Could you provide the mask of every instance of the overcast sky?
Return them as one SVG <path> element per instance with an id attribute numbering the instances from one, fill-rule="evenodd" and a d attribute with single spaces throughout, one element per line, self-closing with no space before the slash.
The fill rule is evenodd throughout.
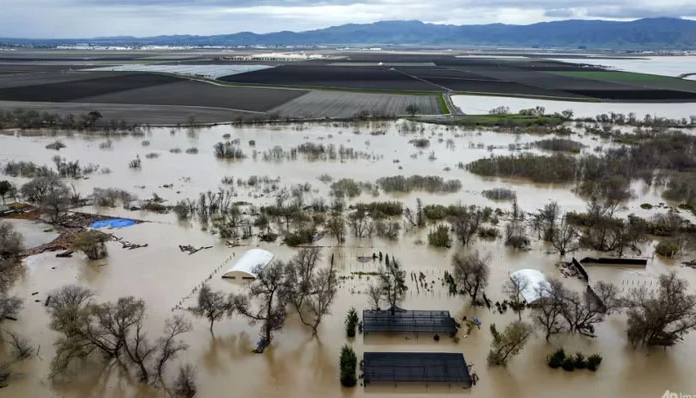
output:
<path id="1" fill-rule="evenodd" d="M 495 23 L 526 24 L 544 21 L 575 18 L 590 19 L 631 19 L 663 16 L 696 18 L 696 0 L 430 0 L 180 0 L 0 0 L 0 37 L 57 38 L 109 36 L 119 35 L 148 36 L 164 34 L 196 34 L 203 35 L 233 33 L 243 31 L 262 33 L 283 30 L 307 30 L 348 23 L 366 23 L 384 20 L 420 20 L 426 22 L 444 24 L 474 24 Z"/>

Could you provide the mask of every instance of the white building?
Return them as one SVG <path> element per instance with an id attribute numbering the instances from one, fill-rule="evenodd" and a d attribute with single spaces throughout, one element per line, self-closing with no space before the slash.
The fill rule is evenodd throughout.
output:
<path id="1" fill-rule="evenodd" d="M 531 305 L 541 300 L 545 295 L 545 288 L 549 286 L 549 283 L 545 275 L 540 271 L 532 269 L 521 269 L 510 274 L 510 278 L 513 280 L 521 278 L 527 281 L 523 284 L 524 288 L 521 293 L 526 302 Z"/>
<path id="2" fill-rule="evenodd" d="M 274 256 L 272 253 L 261 249 L 251 249 L 244 253 L 227 272 L 221 278 L 251 280 L 256 279 L 257 275 L 255 271 L 260 267 L 262 269 L 266 266 L 273 260 Z"/>

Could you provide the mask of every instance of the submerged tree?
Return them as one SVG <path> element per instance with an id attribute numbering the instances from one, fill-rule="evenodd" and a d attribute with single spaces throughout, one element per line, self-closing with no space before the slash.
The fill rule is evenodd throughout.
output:
<path id="1" fill-rule="evenodd" d="M 531 325 L 521 321 L 515 321 L 506 327 L 502 333 L 498 332 L 494 324 L 491 325 L 490 329 L 493 336 L 493 340 L 491 345 L 491 349 L 488 354 L 487 361 L 490 366 L 506 366 L 509 360 L 513 357 L 519 354 L 533 333 L 533 329 Z"/>
<path id="2" fill-rule="evenodd" d="M 263 339 L 264 347 L 270 344 L 275 332 L 281 330 L 284 326 L 287 315 L 287 300 L 282 293 L 285 285 L 285 274 L 286 264 L 281 261 L 274 261 L 264 267 L 256 267 L 254 273 L 258 277 L 249 286 L 246 293 L 235 297 L 235 309 L 249 320 L 251 324 L 262 322 L 261 335 Z"/>
<path id="3" fill-rule="evenodd" d="M 102 232 L 95 230 L 79 233 L 71 245 L 73 249 L 81 251 L 86 254 L 90 260 L 98 260 L 104 258 L 108 255 L 107 249 L 105 243 L 110 240 L 110 236 Z"/>
<path id="4" fill-rule="evenodd" d="M 578 250 L 579 246 L 577 240 L 579 233 L 576 226 L 568 222 L 566 217 L 564 216 L 558 224 L 553 229 L 550 241 L 555 250 L 557 251 L 562 258 L 568 253 Z"/>
<path id="5" fill-rule="evenodd" d="M 381 284 L 373 284 L 368 287 L 367 294 L 368 298 L 368 302 L 370 306 L 373 310 L 380 310 L 381 303 L 384 296 L 384 292 L 383 292 Z"/>
<path id="6" fill-rule="evenodd" d="M 457 236 L 464 245 L 468 245 L 476 235 L 484 219 L 484 214 L 482 209 L 473 207 L 468 208 L 461 206 L 457 209 L 456 215 L 453 217 L 452 224 L 454 231 Z"/>
<path id="7" fill-rule="evenodd" d="M 90 358 L 99 352 L 102 358 L 108 361 L 120 361 L 128 367 L 134 369 L 140 382 L 165 385 L 164 374 L 167 365 L 177 357 L 178 353 L 189 347 L 177 338 L 191 329 L 191 325 L 181 317 L 175 317 L 166 321 L 164 335 L 154 340 L 150 339 L 144 328 L 145 311 L 146 307 L 143 300 L 132 297 L 122 297 L 115 302 L 97 303 L 92 300 L 94 294 L 91 290 L 75 285 L 69 285 L 52 292 L 48 307 L 50 319 L 50 328 L 61 335 L 56 342 L 56 354 L 51 363 L 51 379 L 66 375 L 74 363 Z"/>
<path id="8" fill-rule="evenodd" d="M 393 315 L 398 308 L 398 306 L 402 301 L 408 288 L 406 285 L 406 273 L 394 258 L 390 263 L 387 256 L 384 267 L 380 268 L 378 277 L 379 283 L 378 289 L 381 291 L 385 301 L 389 304 L 389 309 Z"/>
<path id="9" fill-rule="evenodd" d="M 330 314 L 330 308 L 337 292 L 335 272 L 333 270 L 333 259 L 329 269 L 317 269 L 317 264 L 320 259 L 320 247 L 301 249 L 296 256 L 285 267 L 285 284 L 283 294 L 298 313 L 302 323 L 312 329 L 313 335 L 317 335 L 318 328 L 324 316 Z"/>
<path id="10" fill-rule="evenodd" d="M 3 203 L 5 203 L 6 197 L 7 196 L 16 195 L 16 190 L 14 186 L 8 181 L 7 180 L 3 180 L 1 181 L 0 182 L 0 199 L 1 197 Z"/>
<path id="11" fill-rule="evenodd" d="M 596 324 L 602 322 L 606 316 L 619 308 L 620 304 L 617 287 L 611 283 L 599 282 L 592 288 L 587 288 L 582 294 L 566 288 L 559 280 L 551 279 L 547 284 L 543 284 L 537 288 L 537 295 L 541 298 L 533 305 L 532 317 L 535 322 L 544 332 L 547 340 L 554 334 L 566 331 L 594 337 L 594 328 Z"/>
<path id="12" fill-rule="evenodd" d="M 529 288 L 530 282 L 526 276 L 518 274 L 513 274 L 504 284 L 502 289 L 503 293 L 510 302 L 513 311 L 517 313 L 520 321 L 522 320 L 521 315 L 525 304 L 525 300 L 522 293 Z"/>
<path id="13" fill-rule="evenodd" d="M 552 335 L 562 332 L 566 327 L 562 317 L 563 305 L 564 288 L 561 282 L 556 279 L 549 279 L 547 284 L 541 284 L 535 288 L 535 295 L 543 298 L 532 307 L 531 317 L 534 323 L 544 332 L 545 338 L 548 342 Z"/>
<path id="14" fill-rule="evenodd" d="M 326 225 L 328 229 L 330 234 L 336 238 L 338 246 L 345 243 L 345 235 L 346 223 L 344 218 L 339 214 L 335 214 L 328 220 Z"/>
<path id="15" fill-rule="evenodd" d="M 632 291 L 626 299 L 626 305 L 628 309 L 628 326 L 627 333 L 629 341 L 635 346 L 671 346 L 682 340 L 685 335 L 696 329 L 696 295 L 688 294 L 688 286 L 686 281 L 677 277 L 675 271 L 660 276 L 657 292 L 649 292 L 644 286 Z"/>
<path id="16" fill-rule="evenodd" d="M 189 364 L 187 364 L 180 367 L 173 385 L 173 391 L 177 397 L 186 398 L 192 398 L 197 393 L 196 378 L 196 372 L 193 366 Z"/>
<path id="17" fill-rule="evenodd" d="M 479 298 L 487 286 L 490 270 L 488 263 L 490 262 L 490 256 L 482 257 L 478 251 L 470 253 L 459 252 L 453 256 L 453 278 L 460 292 L 463 292 L 470 296 L 474 303 L 478 303 L 480 300 Z"/>
<path id="18" fill-rule="evenodd" d="M 195 316 L 204 317 L 209 321 L 211 335 L 213 333 L 213 329 L 214 323 L 220 319 L 225 315 L 230 315 L 234 309 L 232 301 L 221 291 L 214 291 L 206 284 L 204 284 L 199 291 L 197 303 L 196 307 L 190 308 L 189 309 Z"/>

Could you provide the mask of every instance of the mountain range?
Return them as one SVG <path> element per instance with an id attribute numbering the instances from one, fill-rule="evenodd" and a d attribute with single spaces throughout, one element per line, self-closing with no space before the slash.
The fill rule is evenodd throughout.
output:
<path id="1" fill-rule="evenodd" d="M 674 18 L 647 18 L 628 22 L 596 20 L 570 20 L 522 25 L 490 24 L 484 25 L 446 25 L 425 23 L 418 21 L 384 21 L 368 24 L 349 24 L 314 30 L 299 32 L 285 31 L 263 34 L 247 32 L 207 36 L 185 35 L 142 37 L 109 37 L 86 39 L 0 39 L 0 43 L 15 45 L 51 46 L 84 43 L 96 45 L 160 45 L 183 46 L 251 46 L 255 45 L 276 46 L 361 45 L 430 46 L 444 47 L 451 46 L 497 46 L 559 48 L 662 49 L 696 49 L 696 21 Z"/>

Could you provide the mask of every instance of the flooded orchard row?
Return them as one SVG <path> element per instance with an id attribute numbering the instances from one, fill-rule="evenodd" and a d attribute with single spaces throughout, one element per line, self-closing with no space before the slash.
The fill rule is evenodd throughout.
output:
<path id="1" fill-rule="evenodd" d="M 206 320 L 189 316 L 195 328 L 183 338 L 190 347 L 179 359 L 197 366 L 198 396 L 204 397 L 235 396 L 291 397 L 394 396 L 470 395 L 483 397 L 632 396 L 661 396 L 665 390 L 691 392 L 695 386 L 691 373 L 696 361 L 691 353 L 696 347 L 696 337 L 690 335 L 672 350 L 634 350 L 627 341 L 625 315 L 612 315 L 597 326 L 596 339 L 567 334 L 554 336 L 548 344 L 539 333 L 506 368 L 488 368 L 486 360 L 492 338 L 488 328 L 493 322 L 501 328 L 518 317 L 511 311 L 502 314 L 484 307 L 474 307 L 464 296 L 450 296 L 443 275 L 451 267 L 452 255 L 459 250 L 476 250 L 491 257 L 488 295 L 493 301 L 504 300 L 501 287 L 512 271 L 529 267 L 553 277 L 563 278 L 556 265 L 559 259 L 551 247 L 534 239 L 530 251 L 515 251 L 505 246 L 502 239 L 487 241 L 478 239 L 468 248 L 432 248 L 427 244 L 430 227 L 404 230 L 397 241 L 378 238 L 350 239 L 340 247 L 328 233 L 314 244 L 322 247 L 322 264 L 333 255 L 340 282 L 337 298 L 316 337 L 292 315 L 264 354 L 253 354 L 260 328 L 238 315 L 217 322 L 211 337 Z M 320 181 L 321 175 L 373 183 L 381 177 L 418 174 L 460 180 L 463 188 L 455 193 L 413 192 L 399 195 L 365 192 L 348 203 L 398 200 L 413 209 L 419 197 L 424 204 L 467 204 L 510 210 L 510 203 L 491 201 L 480 193 L 486 189 L 505 187 L 515 190 L 521 209 L 532 212 L 555 200 L 564 211 L 584 211 L 587 202 L 572 192 L 572 186 L 531 184 L 518 181 L 480 178 L 457 166 L 492 155 L 510 154 L 510 144 L 524 145 L 547 137 L 486 131 L 464 131 L 437 126 L 399 122 L 367 126 L 237 127 L 223 126 L 193 130 L 153 129 L 141 137 L 54 136 L 38 134 L 0 136 L 0 162 L 27 161 L 53 166 L 53 156 L 100 167 L 86 178 L 68 181 L 81 195 L 90 195 L 94 188 L 121 188 L 145 200 L 155 193 L 170 205 L 208 191 L 217 191 L 224 177 L 234 177 L 235 200 L 260 206 L 274 203 L 273 183 L 280 187 L 310 183 L 307 201 L 323 198 L 329 203 L 329 183 Z M 234 248 L 193 221 L 179 221 L 172 212 L 165 214 L 90 206 L 79 210 L 151 221 L 110 232 L 128 241 L 149 246 L 135 250 L 123 249 L 118 242 L 107 242 L 109 257 L 91 262 L 81 255 L 59 259 L 51 252 L 24 259 L 25 272 L 11 291 L 26 302 L 20 318 L 8 327 L 22 331 L 39 349 L 39 356 L 21 364 L 18 375 L 2 393 L 7 396 L 134 397 L 166 396 L 163 391 L 146 388 L 122 368 L 85 365 L 69 384 L 49 381 L 49 366 L 58 334 L 50 330 L 44 303 L 50 291 L 73 282 L 93 289 L 99 302 L 130 295 L 144 299 L 149 312 L 144 325 L 154 337 L 160 334 L 165 319 L 184 312 L 175 308 L 194 305 L 196 288 L 206 281 L 215 291 L 240 292 L 244 284 L 219 278 L 246 250 L 256 246 L 271 251 L 279 259 L 289 259 L 297 251 L 280 242 L 266 243 L 253 238 Z M 344 318 L 351 307 L 368 308 L 367 287 L 375 281 L 380 260 L 358 261 L 381 251 L 400 260 L 407 274 L 424 273 L 428 289 L 407 277 L 408 290 L 402 308 L 448 310 L 459 321 L 476 315 L 483 325 L 468 335 L 461 329 L 456 340 L 446 337 L 437 342 L 430 337 L 412 335 L 345 338 Z M 481 379 L 470 392 L 454 386 L 410 385 L 341 388 L 339 381 L 339 352 L 345 343 L 351 343 L 360 359 L 365 351 L 462 352 Z M 591 280 L 614 282 L 622 294 L 637 286 L 655 286 L 657 276 L 673 268 L 695 288 L 696 272 L 652 256 L 654 241 L 643 246 L 643 254 L 650 257 L 646 269 L 588 266 Z M 605 358 L 598 372 L 553 370 L 546 365 L 546 356 L 562 346 L 569 352 L 599 353 Z M 621 213 L 649 217 L 665 210 L 640 208 L 641 203 L 663 203 L 658 189 L 637 182 L 632 185 L 634 196 Z M 349 148 L 359 155 L 309 161 L 299 154 L 293 159 L 289 151 L 307 142 Z M 44 243 L 57 235 L 48 225 L 22 220 L 12 220 L 28 246 Z M 212 151 L 216 142 L 236 142 L 246 158 L 232 161 L 217 160 Z M 569 137 L 586 145 L 583 154 L 611 143 L 575 135 Z M 235 183 L 255 175 L 278 182 L 253 186 Z M 189 256 L 177 246 L 212 247 Z M 44 148 L 58 138 L 67 146 L 58 152 Z M 428 137 L 430 146 L 421 150 L 408 141 Z M 585 284 L 567 277 L 563 283 L 579 291 Z M 141 169 L 130 169 L 128 163 L 140 157 Z M 15 176 L 9 180 L 18 186 L 29 180 Z M 267 157 L 278 146 L 284 156 Z M 197 148 L 198 154 L 185 153 L 188 148 Z M 579 252 L 576 258 L 597 253 Z M 543 153 L 530 147 L 527 152 Z"/>

